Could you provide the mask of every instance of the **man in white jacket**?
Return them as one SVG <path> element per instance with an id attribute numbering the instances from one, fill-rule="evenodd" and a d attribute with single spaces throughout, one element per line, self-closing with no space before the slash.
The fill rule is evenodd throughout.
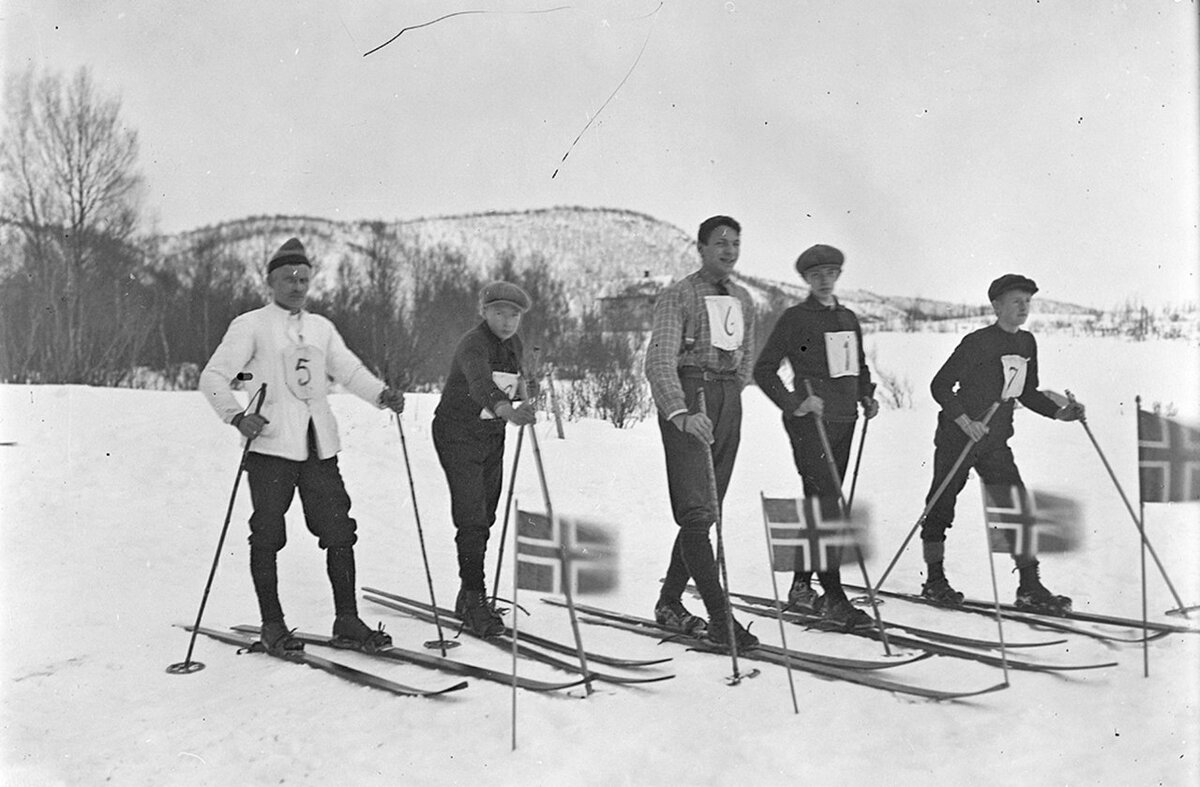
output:
<path id="1" fill-rule="evenodd" d="M 199 387 L 220 418 L 254 443 L 246 456 L 246 471 L 254 510 L 250 520 L 250 568 L 262 619 L 262 643 L 272 652 L 296 651 L 303 647 L 287 627 L 278 596 L 276 554 L 286 544 L 285 515 L 298 488 L 308 529 L 319 539 L 333 591 L 335 611 L 334 645 L 371 651 L 391 644 L 391 638 L 381 630 L 371 630 L 357 615 L 354 550 L 357 523 L 349 516 L 350 502 L 335 457 L 340 448 L 337 425 L 327 398 L 330 379 L 369 403 L 401 413 L 405 397 L 374 376 L 347 346 L 330 320 L 304 310 L 312 267 L 300 240 L 291 237 L 268 262 L 267 282 L 273 296 L 272 303 L 236 317 L 200 376 Z M 254 391 L 267 384 L 260 414 L 242 406 L 232 393 L 231 382 L 240 375 L 253 381 Z"/>

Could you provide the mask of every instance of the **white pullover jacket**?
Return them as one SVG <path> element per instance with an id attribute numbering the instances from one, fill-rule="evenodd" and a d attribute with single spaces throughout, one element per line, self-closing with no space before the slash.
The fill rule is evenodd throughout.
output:
<path id="1" fill-rule="evenodd" d="M 328 459 L 340 450 L 338 428 L 327 398 L 330 380 L 338 382 L 349 391 L 379 408 L 378 397 L 386 387 L 345 344 L 334 325 L 326 318 L 303 310 L 294 314 L 274 303 L 236 317 L 199 377 L 199 388 L 221 419 L 228 423 L 244 409 L 232 392 L 231 383 L 241 371 L 252 374 L 245 387 L 253 393 L 265 382 L 268 390 L 260 413 L 270 421 L 252 444 L 255 452 L 303 462 L 308 457 L 307 430 L 310 419 L 314 426 L 319 459 Z"/>

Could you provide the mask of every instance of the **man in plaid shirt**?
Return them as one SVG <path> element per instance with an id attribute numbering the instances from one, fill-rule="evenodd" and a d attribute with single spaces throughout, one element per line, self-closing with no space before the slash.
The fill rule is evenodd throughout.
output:
<path id="1" fill-rule="evenodd" d="M 695 636 L 705 630 L 705 621 L 684 609 L 680 599 L 690 577 L 695 581 L 708 613 L 707 634 L 719 644 L 728 644 L 728 606 L 722 588 L 709 534 L 730 479 L 740 440 L 741 390 L 752 377 L 755 310 L 748 292 L 729 279 L 740 252 L 740 224 L 729 216 L 713 216 L 700 225 L 697 244 L 702 268 L 665 289 L 655 305 L 652 333 L 644 367 L 656 405 L 666 460 L 669 491 L 674 518 L 679 528 L 655 613 L 658 623 Z M 734 621 L 738 650 L 756 647 L 757 639 Z M 709 446 L 715 475 L 717 500 L 712 500 L 708 480 Z M 698 410 L 700 390 L 705 394 L 706 411 Z"/>

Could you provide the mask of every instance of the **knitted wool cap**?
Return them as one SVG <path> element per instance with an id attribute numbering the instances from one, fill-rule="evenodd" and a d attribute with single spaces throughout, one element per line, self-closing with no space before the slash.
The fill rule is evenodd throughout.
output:
<path id="1" fill-rule="evenodd" d="M 990 301 L 995 301 L 1000 295 L 1012 290 L 1020 290 L 1034 295 L 1038 290 L 1036 283 L 1030 278 L 1017 274 L 1010 273 L 1002 276 L 993 281 L 988 289 L 988 297 Z"/>
<path id="2" fill-rule="evenodd" d="M 480 309 L 484 308 L 489 305 L 497 303 L 507 303 L 513 305 L 523 313 L 529 310 L 532 302 L 523 289 L 516 285 L 505 281 L 493 281 L 484 286 L 480 292 Z"/>
<path id="3" fill-rule="evenodd" d="M 269 261 L 267 270 L 268 274 L 277 268 L 285 265 L 296 264 L 311 265 L 302 243 L 298 238 L 292 237 L 285 242 L 274 254 Z"/>
<path id="4" fill-rule="evenodd" d="M 837 248 L 822 244 L 817 244 L 805 250 L 797 259 L 795 265 L 797 272 L 802 275 L 808 270 L 815 267 L 827 265 L 832 265 L 840 267 L 844 264 L 844 254 Z"/>

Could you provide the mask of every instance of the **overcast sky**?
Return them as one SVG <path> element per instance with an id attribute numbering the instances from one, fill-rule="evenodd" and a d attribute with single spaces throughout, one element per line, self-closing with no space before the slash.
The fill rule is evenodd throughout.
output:
<path id="1" fill-rule="evenodd" d="M 68 73 L 88 65 L 101 89 L 121 97 L 124 117 L 139 134 L 148 215 L 168 233 L 257 214 L 301 214 L 338 220 L 386 219 L 576 205 L 635 209 L 692 231 L 707 215 L 726 212 L 743 222 L 742 268 L 749 273 L 791 280 L 795 255 L 815 242 L 840 246 L 848 256 L 842 287 L 981 303 L 989 280 L 1011 270 L 1036 278 L 1046 297 L 1105 307 L 1133 298 L 1159 304 L 1200 298 L 1197 8 L 1193 0 L 994 0 L 663 2 L 439 2 L 219 0 L 185 4 L 126 0 L 1 0 L 5 73 L 33 64 Z M 460 15 L 407 33 L 373 55 L 362 55 L 406 27 L 480 7 L 504 12 Z"/>

